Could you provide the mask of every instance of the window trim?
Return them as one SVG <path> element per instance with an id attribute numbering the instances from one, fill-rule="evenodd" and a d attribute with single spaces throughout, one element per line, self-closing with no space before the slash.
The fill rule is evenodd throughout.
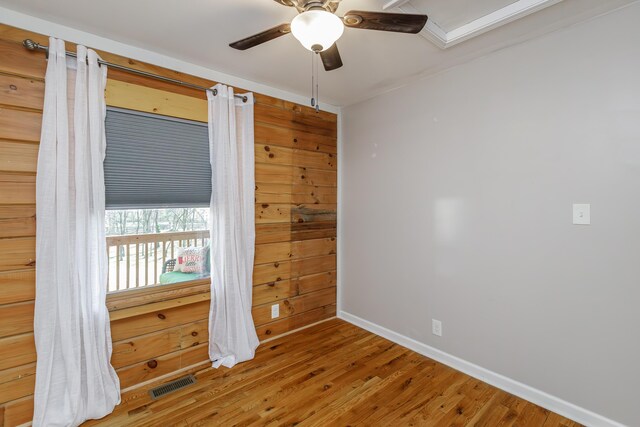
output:
<path id="1" fill-rule="evenodd" d="M 206 278 L 171 284 L 159 284 L 136 288 L 125 289 L 107 293 L 106 300 L 107 307 L 110 312 L 174 299 L 210 292 L 211 278 Z"/>

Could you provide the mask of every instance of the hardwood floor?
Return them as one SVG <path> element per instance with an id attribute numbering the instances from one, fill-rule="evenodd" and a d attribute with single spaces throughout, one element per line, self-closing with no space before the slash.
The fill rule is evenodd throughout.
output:
<path id="1" fill-rule="evenodd" d="M 579 426 L 573 422 L 377 336 L 340 320 L 334 319 L 260 346 L 254 360 L 229 369 L 204 369 L 196 373 L 197 384 L 155 401 L 150 400 L 146 388 L 123 395 L 123 403 L 109 416 L 85 425 L 124 426 L 216 426 L 275 425 L 344 426 L 350 425 L 379 426 Z"/>

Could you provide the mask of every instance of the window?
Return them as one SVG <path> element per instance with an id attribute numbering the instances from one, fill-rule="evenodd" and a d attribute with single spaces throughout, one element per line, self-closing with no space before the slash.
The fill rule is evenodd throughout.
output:
<path id="1" fill-rule="evenodd" d="M 159 284 L 168 284 L 202 279 L 210 276 L 209 237 L 209 203 L 211 192 L 211 173 L 209 157 L 207 124 L 128 110 L 108 108 L 106 120 L 107 147 L 105 160 L 106 228 L 109 263 L 109 292 L 124 290 Z"/>

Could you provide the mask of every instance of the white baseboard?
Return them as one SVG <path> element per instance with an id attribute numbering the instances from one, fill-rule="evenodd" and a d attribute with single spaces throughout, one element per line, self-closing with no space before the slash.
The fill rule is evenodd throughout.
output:
<path id="1" fill-rule="evenodd" d="M 624 427 L 624 425 L 588 410 L 517 381 L 494 372 L 410 338 L 344 311 L 340 311 L 337 317 L 425 356 L 444 364 L 505 391 L 579 423 L 591 427 Z"/>

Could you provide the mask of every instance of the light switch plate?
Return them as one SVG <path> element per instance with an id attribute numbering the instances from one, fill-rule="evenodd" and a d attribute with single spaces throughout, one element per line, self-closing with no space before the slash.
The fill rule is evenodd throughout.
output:
<path id="1" fill-rule="evenodd" d="M 271 318 L 274 319 L 279 317 L 279 304 L 273 304 L 271 308 Z"/>
<path id="2" fill-rule="evenodd" d="M 578 225 L 590 225 L 590 204 L 573 204 L 573 224 Z"/>

